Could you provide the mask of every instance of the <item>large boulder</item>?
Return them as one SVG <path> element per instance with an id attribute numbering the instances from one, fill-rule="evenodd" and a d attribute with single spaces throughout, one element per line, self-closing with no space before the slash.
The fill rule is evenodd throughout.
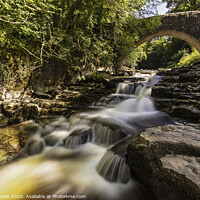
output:
<path id="1" fill-rule="evenodd" d="M 166 125 L 162 127 L 156 127 L 147 129 L 132 141 L 128 148 L 128 164 L 135 175 L 139 180 L 153 196 L 153 199 L 164 200 L 199 200 L 200 196 L 200 129 L 198 125 L 194 127 L 189 125 Z"/>

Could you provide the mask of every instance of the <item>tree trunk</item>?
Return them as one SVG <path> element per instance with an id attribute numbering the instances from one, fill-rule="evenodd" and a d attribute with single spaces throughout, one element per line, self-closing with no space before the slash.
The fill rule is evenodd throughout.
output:
<path id="1" fill-rule="evenodd" d="M 123 66 L 123 62 L 125 61 L 125 58 L 121 58 L 121 59 L 116 60 L 114 64 L 114 73 L 118 73 L 117 72 L 122 70 Z"/>

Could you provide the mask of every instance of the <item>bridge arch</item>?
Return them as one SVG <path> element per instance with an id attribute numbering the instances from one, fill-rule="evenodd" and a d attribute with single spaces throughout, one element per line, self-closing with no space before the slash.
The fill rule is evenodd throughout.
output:
<path id="1" fill-rule="evenodd" d="M 183 40 L 187 42 L 197 49 L 199 52 L 200 54 L 200 40 L 197 39 L 186 33 L 173 30 L 162 30 L 160 31 L 159 31 L 153 34 L 147 36 L 139 40 L 136 44 L 136 46 L 139 46 L 145 42 L 149 41 L 150 40 L 158 37 L 169 36 L 177 38 Z"/>
<path id="2" fill-rule="evenodd" d="M 148 32 L 141 36 L 139 41 L 135 45 L 138 46 L 145 42 L 157 37 L 168 36 L 170 36 L 181 39 L 187 42 L 196 48 L 199 52 L 200 54 L 200 11 L 188 11 L 186 12 L 182 12 L 166 14 L 161 16 L 161 26 L 157 27 L 154 31 L 155 32 Z"/>

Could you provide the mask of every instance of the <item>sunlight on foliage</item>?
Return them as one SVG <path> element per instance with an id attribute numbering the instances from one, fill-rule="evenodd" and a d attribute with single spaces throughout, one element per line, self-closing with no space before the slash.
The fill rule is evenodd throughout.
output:
<path id="1" fill-rule="evenodd" d="M 200 60 L 200 54 L 194 47 L 193 50 L 191 54 L 186 53 L 186 54 L 183 55 L 183 56 L 179 61 L 176 66 L 179 67 L 187 66 L 191 66 L 197 62 L 199 62 Z"/>

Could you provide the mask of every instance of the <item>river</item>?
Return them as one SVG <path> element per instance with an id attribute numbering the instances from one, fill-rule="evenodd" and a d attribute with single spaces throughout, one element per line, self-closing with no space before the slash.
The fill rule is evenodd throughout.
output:
<path id="1" fill-rule="evenodd" d="M 17 155 L 13 162 L 2 167 L 0 171 L 1 182 L 0 183 L 0 195 L 1 199 L 23 199 L 68 199 L 81 198 L 101 200 L 119 200 L 123 199 L 130 200 L 136 200 L 149 199 L 148 195 L 143 188 L 133 176 L 133 174 L 126 163 L 127 157 L 127 148 L 129 143 L 145 128 L 173 123 L 172 118 L 166 113 L 156 110 L 153 100 L 150 96 L 151 88 L 160 81 L 160 77 L 155 76 L 150 78 L 145 82 L 133 83 L 125 82 L 118 85 L 116 89 L 116 93 L 105 97 L 96 102 L 84 112 L 73 113 L 66 118 L 62 116 L 53 118 L 43 126 L 37 123 L 30 123 L 29 129 L 32 133 L 25 146 Z"/>

